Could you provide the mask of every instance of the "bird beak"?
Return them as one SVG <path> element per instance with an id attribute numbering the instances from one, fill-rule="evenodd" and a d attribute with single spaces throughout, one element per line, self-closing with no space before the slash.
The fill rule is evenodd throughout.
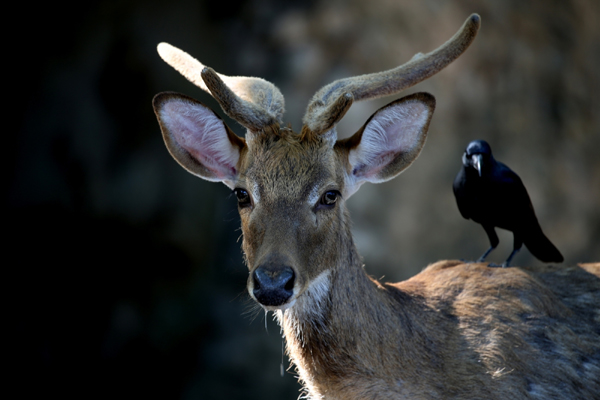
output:
<path id="1" fill-rule="evenodd" d="M 472 156 L 471 159 L 472 164 L 476 170 L 477 170 L 480 177 L 481 177 L 482 173 L 482 155 L 480 154 L 476 154 Z"/>

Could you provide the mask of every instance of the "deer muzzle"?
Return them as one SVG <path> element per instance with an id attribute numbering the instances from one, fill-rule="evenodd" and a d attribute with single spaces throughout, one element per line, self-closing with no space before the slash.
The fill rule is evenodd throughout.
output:
<path id="1" fill-rule="evenodd" d="M 257 301 L 264 306 L 278 307 L 283 305 L 293 296 L 293 292 L 295 280 L 295 274 L 292 268 L 288 266 L 274 265 L 269 263 L 258 267 L 252 274 L 253 284 L 252 293 Z"/>

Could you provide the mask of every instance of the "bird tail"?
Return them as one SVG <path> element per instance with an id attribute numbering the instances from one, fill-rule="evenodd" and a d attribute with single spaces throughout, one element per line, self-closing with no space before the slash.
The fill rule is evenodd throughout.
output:
<path id="1" fill-rule="evenodd" d="M 528 249 L 535 257 L 544 262 L 549 262 L 559 263 L 565 260 L 560 252 L 544 234 L 539 226 L 534 230 L 536 231 L 524 236 L 526 239 L 524 243 Z"/>

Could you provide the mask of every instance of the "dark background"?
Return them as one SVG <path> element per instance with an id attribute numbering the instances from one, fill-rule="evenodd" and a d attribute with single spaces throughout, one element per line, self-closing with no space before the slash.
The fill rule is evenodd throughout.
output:
<path id="1" fill-rule="evenodd" d="M 209 96 L 188 82 L 158 57 L 155 46 L 163 40 L 183 49 L 223 74 L 260 76 L 276 84 L 286 97 L 287 119 L 297 131 L 308 100 L 319 87 L 337 78 L 388 69 L 409 60 L 415 52 L 429 52 L 447 40 L 473 11 L 482 15 L 481 33 L 466 54 L 444 71 L 407 92 L 427 91 L 435 95 L 438 103 L 423 154 L 403 175 L 384 185 L 365 185 L 349 202 L 355 224 L 354 235 L 370 274 L 391 281 L 407 278 L 438 259 L 476 258 L 489 246 L 483 228 L 460 217 L 450 188 L 464 148 L 471 139 L 488 139 L 497 158 L 519 173 L 527 187 L 544 231 L 565 255 L 565 264 L 600 260 L 600 74 L 600 3 L 594 0 L 564 1 L 338 1 L 147 1 L 112 1 L 31 4 L 24 2 L 5 12 L 5 26 L 13 25 L 4 42 L 5 153 L 8 191 L 4 197 L 5 259 L 5 364 L 10 372 L 6 377 L 15 398 L 57 394 L 64 398 L 251 399 L 296 399 L 299 387 L 292 372 L 280 377 L 282 342 L 279 328 L 250 302 L 245 290 L 246 272 L 241 256 L 236 202 L 224 185 L 202 181 L 185 172 L 166 152 L 150 102 L 155 93 L 171 90 L 194 96 L 223 114 Z M 395 98 L 355 104 L 339 126 L 340 137 L 354 133 L 375 110 Z M 489 258 L 501 263 L 512 249 L 512 235 L 500 232 L 501 245 Z M 524 249 L 515 259 L 516 264 L 540 263 Z M 240 136 L 244 133 L 237 124 L 229 124 Z"/>

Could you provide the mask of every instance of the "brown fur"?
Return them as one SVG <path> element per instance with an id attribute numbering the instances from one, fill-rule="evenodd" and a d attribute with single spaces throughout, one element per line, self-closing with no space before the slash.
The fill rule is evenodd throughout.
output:
<path id="1" fill-rule="evenodd" d="M 598 307 L 600 303 L 600 266 L 589 272 L 579 267 L 558 270 L 550 268 L 546 271 L 516 268 L 508 270 L 488 268 L 485 264 L 466 264 L 455 261 L 443 261 L 430 266 L 422 273 L 405 282 L 394 285 L 382 285 L 367 279 L 358 267 L 353 274 L 334 281 L 324 324 L 317 329 L 304 321 L 301 341 L 293 332 L 292 323 L 283 318 L 288 348 L 312 396 L 336 399 L 394 398 L 461 399 L 547 399 L 552 398 L 591 399 L 600 391 L 600 321 Z M 570 287 L 570 295 L 564 299 L 558 296 L 565 284 Z"/>
<path id="2" fill-rule="evenodd" d="M 278 313 L 287 341 L 288 351 L 311 398 L 344 399 L 407 398 L 441 399 L 574 398 L 592 398 L 600 389 L 600 267 L 556 267 L 493 269 L 483 264 L 466 264 L 455 261 L 443 261 L 432 265 L 410 280 L 396 284 L 382 284 L 366 276 L 352 240 L 349 217 L 343 199 L 333 215 L 324 216 L 315 224 L 303 201 L 313 182 L 335 182 L 343 186 L 342 142 L 332 151 L 317 140 L 303 140 L 298 134 L 286 137 L 264 136 L 249 153 L 243 167 L 244 183 L 259 182 L 261 204 L 252 210 L 241 209 L 244 250 L 250 272 L 274 253 L 298 270 L 297 305 Z M 316 314 L 304 313 L 294 308 L 311 307 L 298 303 L 311 283 L 325 268 L 331 268 L 330 289 Z"/>
<path id="3" fill-rule="evenodd" d="M 312 194 L 334 189 L 344 192 L 348 152 L 357 140 L 339 141 L 333 148 L 320 136 L 295 134 L 289 130 L 271 126 L 256 134 L 241 150 L 236 187 L 247 189 L 255 196 L 251 207 L 240 208 L 243 236 L 243 247 L 250 274 L 264 262 L 274 262 L 291 266 L 296 274 L 293 303 L 275 309 L 285 334 L 288 352 L 311 398 L 342 399 L 418 398 L 423 399 L 546 399 L 551 398 L 592 399 L 600 390 L 600 266 L 491 269 L 483 264 L 466 264 L 455 261 L 443 261 L 432 265 L 410 280 L 396 284 L 383 284 L 367 277 L 353 242 L 345 199 L 340 198 L 333 209 L 315 211 L 314 204 L 307 200 Z M 319 289 L 313 285 L 326 273 L 325 284 Z M 253 282 L 249 277 L 248 286 L 251 294 Z"/>
<path id="4" fill-rule="evenodd" d="M 228 128 L 217 129 L 223 122 L 209 112 L 192 113 L 204 106 L 184 96 L 157 95 L 155 108 L 169 151 L 186 169 L 208 180 L 220 180 L 244 194 L 240 203 L 244 253 L 249 271 L 248 292 L 254 297 L 255 271 L 266 265 L 274 276 L 278 270 L 293 271 L 293 291 L 279 303 L 265 302 L 264 308 L 275 312 L 284 331 L 288 352 L 311 399 L 592 399 L 600 394 L 600 263 L 565 268 L 551 267 L 501 269 L 455 261 L 439 261 L 416 276 L 398 284 L 381 283 L 367 276 L 352 238 L 346 200 L 365 181 L 380 182 L 393 178 L 412 163 L 422 148 L 435 103 L 431 94 L 413 94 L 381 108 L 354 137 L 336 142 L 334 126 L 355 100 L 389 94 L 437 72 L 463 52 L 473 39 L 479 26 L 479 18 L 474 14 L 444 47 L 387 73 L 334 82 L 318 92 L 310 106 L 300 135 L 257 110 L 270 102 L 239 102 L 235 90 L 230 91 L 223 77 L 213 72 L 214 82 L 207 82 L 227 113 L 239 116 L 238 121 L 250 128 L 245 141 L 234 136 Z M 208 155 L 193 147 L 193 153 L 225 160 L 215 168 L 227 177 L 221 178 L 177 143 L 179 137 L 190 147 L 185 134 L 195 128 L 210 135 Z M 181 52 L 162 46 L 178 68 L 193 77 L 189 68 L 198 62 Z M 183 124 L 173 123 L 169 109 L 161 113 L 164 103 L 178 100 L 183 117 L 175 115 Z M 326 193 L 340 193 L 335 204 L 324 203 Z M 240 78 L 246 92 L 250 81 Z M 188 115 L 203 115 L 199 120 L 184 117 Z"/>

